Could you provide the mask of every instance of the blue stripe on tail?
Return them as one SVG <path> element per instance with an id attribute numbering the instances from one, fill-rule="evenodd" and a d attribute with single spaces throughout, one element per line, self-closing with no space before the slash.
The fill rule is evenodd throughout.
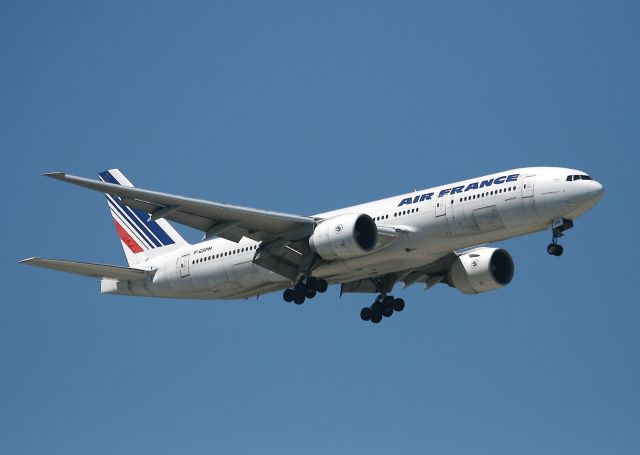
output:
<path id="1" fill-rule="evenodd" d="M 160 227 L 156 221 L 150 220 L 148 214 L 143 211 L 129 207 L 122 202 L 120 197 L 114 195 L 110 195 L 111 199 L 120 208 L 119 213 L 128 220 L 133 227 L 140 231 L 139 234 L 147 234 L 142 237 L 147 238 L 157 247 L 170 245 L 175 243 L 173 239 Z M 99 174 L 102 179 L 109 183 L 120 185 L 120 184 L 109 171 L 104 171 Z"/>

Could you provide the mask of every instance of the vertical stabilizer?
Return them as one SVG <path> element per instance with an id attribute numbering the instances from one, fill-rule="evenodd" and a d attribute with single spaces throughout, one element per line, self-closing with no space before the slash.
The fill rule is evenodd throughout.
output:
<path id="1" fill-rule="evenodd" d="M 189 245 L 165 219 L 151 220 L 149 214 L 141 210 L 132 208 L 124 204 L 120 197 L 113 195 L 105 194 L 114 223 L 129 265 L 134 266 L 153 258 L 183 247 Z M 133 187 L 132 183 L 116 168 L 99 173 L 100 179 L 106 182 L 126 186 Z"/>

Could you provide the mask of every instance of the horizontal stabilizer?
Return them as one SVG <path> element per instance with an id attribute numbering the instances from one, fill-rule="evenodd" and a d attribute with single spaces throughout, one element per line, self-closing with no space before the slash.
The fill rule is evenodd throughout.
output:
<path id="1" fill-rule="evenodd" d="M 21 263 L 75 274 L 92 277 L 101 278 L 106 278 L 125 281 L 132 281 L 144 279 L 152 272 L 143 270 L 119 266 L 89 263 L 73 261 L 33 257 L 19 261 Z"/>

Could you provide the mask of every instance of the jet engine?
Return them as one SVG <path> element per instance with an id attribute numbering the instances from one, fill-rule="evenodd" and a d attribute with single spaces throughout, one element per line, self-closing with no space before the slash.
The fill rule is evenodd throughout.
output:
<path id="1" fill-rule="evenodd" d="M 316 228 L 309 240 L 310 249 L 326 260 L 345 259 L 357 257 L 372 251 L 376 246 L 378 239 L 378 233 L 376 225 L 372 218 L 365 214 L 343 214 L 322 221 Z"/>
<path id="2" fill-rule="evenodd" d="M 454 263 L 448 273 L 447 278 L 449 285 L 454 287 L 465 294 L 475 294 L 500 288 L 510 283 L 513 277 L 514 271 L 514 264 L 510 255 L 506 250 L 502 249 L 482 247 L 472 250 L 460 255 Z"/>

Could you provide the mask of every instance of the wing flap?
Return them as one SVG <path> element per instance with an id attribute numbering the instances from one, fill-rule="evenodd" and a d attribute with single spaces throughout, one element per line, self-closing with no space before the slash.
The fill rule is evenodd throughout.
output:
<path id="1" fill-rule="evenodd" d="M 18 262 L 34 266 L 56 270 L 74 274 L 98 278 L 106 278 L 125 281 L 132 281 L 144 279 L 152 272 L 143 270 L 119 266 L 100 264 L 46 258 L 32 257 Z"/>

